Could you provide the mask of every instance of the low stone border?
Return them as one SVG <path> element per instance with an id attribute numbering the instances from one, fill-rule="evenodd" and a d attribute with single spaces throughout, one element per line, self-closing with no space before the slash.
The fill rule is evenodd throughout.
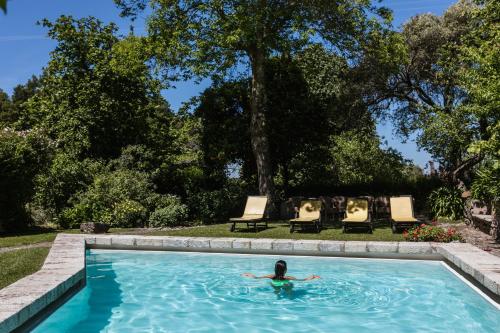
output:
<path id="1" fill-rule="evenodd" d="M 54 242 L 42 268 L 37 272 L 21 279 L 10 285 L 0 290 L 0 333 L 10 332 L 20 326 L 74 287 L 85 283 L 85 243 L 83 238 L 77 235 L 69 235 L 59 234 Z"/>
<path id="2" fill-rule="evenodd" d="M 435 243 L 348 241 L 263 239 L 249 238 L 218 238 L 196 237 L 146 236 L 120 235 L 77 235 L 59 234 L 41 270 L 16 282 L 0 291 L 0 333 L 9 332 L 20 326 L 77 284 L 85 284 L 85 248 L 150 250 L 249 253 L 286 254 L 394 258 L 413 258 L 447 260 L 459 268 L 467 275 L 482 285 L 494 295 L 500 296 L 500 258 L 465 243 Z"/>

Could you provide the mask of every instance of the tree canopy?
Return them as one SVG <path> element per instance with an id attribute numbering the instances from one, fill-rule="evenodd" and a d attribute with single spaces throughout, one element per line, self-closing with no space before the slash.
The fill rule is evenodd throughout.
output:
<path id="1" fill-rule="evenodd" d="M 355 58 L 370 37 L 383 32 L 384 23 L 390 19 L 390 12 L 386 8 L 373 6 L 370 1 L 338 1 L 334 3 L 330 1 L 223 1 L 119 0 L 115 0 L 125 16 L 132 16 L 149 6 L 148 31 L 147 43 L 158 69 L 168 80 L 182 78 L 211 76 L 215 80 L 223 78 L 228 74 L 244 71 L 251 73 L 251 88 L 250 101 L 251 113 L 250 132 L 252 149 L 255 159 L 260 193 L 268 195 L 272 202 L 274 198 L 274 184 L 272 174 L 272 161 L 266 127 L 268 114 L 267 108 L 266 75 L 265 64 L 271 56 L 291 55 L 311 44 L 325 43 L 347 58 Z"/>

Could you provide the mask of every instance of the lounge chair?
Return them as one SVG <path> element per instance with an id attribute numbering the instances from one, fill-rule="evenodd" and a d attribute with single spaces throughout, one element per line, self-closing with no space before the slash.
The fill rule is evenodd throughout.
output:
<path id="1" fill-rule="evenodd" d="M 244 212 L 242 216 L 237 218 L 229 218 L 232 223 L 230 227 L 230 231 L 233 232 L 236 230 L 236 223 L 245 223 L 249 229 L 252 224 L 254 231 L 257 231 L 257 224 L 264 223 L 266 228 L 268 227 L 266 218 L 264 220 L 264 216 L 267 204 L 267 196 L 248 196 Z"/>
<path id="2" fill-rule="evenodd" d="M 293 233 L 296 225 L 300 225 L 302 230 L 305 227 L 314 227 L 318 233 L 321 229 L 320 221 L 321 217 L 322 202 L 319 200 L 302 200 L 300 206 L 298 217 L 293 219 L 289 220 L 290 224 L 290 233 Z"/>
<path id="3" fill-rule="evenodd" d="M 391 226 L 393 233 L 397 232 L 398 228 L 408 228 L 420 224 L 420 221 L 414 217 L 413 202 L 413 198 L 410 196 L 402 196 L 398 197 L 390 197 L 391 221 Z"/>
<path id="4" fill-rule="evenodd" d="M 347 232 L 349 228 L 368 228 L 370 233 L 372 233 L 374 228 L 373 225 L 371 214 L 369 210 L 369 201 L 365 198 L 348 198 L 347 203 L 346 213 L 346 217 L 342 221 L 343 228 L 343 232 Z"/>

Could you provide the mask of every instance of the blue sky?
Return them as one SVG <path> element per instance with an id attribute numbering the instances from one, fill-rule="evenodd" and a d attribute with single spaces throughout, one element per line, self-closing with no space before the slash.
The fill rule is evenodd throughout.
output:
<path id="1" fill-rule="evenodd" d="M 119 17 L 119 12 L 112 0 L 8 0 L 8 15 L 0 14 L 0 88 L 10 94 L 14 86 L 26 82 L 34 74 L 38 75 L 49 59 L 49 53 L 55 45 L 53 41 L 45 37 L 46 33 L 45 29 L 36 25 L 37 21 L 44 18 L 52 20 L 63 14 L 81 17 L 92 15 L 106 22 L 112 21 L 118 24 L 124 34 L 128 32 L 130 21 Z M 440 14 L 447 8 L 456 1 L 448 0 L 386 0 L 381 3 L 394 11 L 394 26 L 398 27 L 413 15 L 426 12 Z M 424 151 L 418 151 L 415 143 L 411 140 L 406 143 L 402 143 L 400 138 L 394 136 L 390 122 L 378 124 L 377 129 L 380 135 L 386 140 L 388 145 L 400 151 L 403 155 L 422 167 L 430 160 L 430 156 Z M 184 102 L 207 87 L 206 81 L 199 86 L 191 82 L 185 82 L 176 84 L 177 89 L 164 92 L 165 97 L 175 110 Z M 143 19 L 139 19 L 134 30 L 139 34 L 144 32 Z"/>

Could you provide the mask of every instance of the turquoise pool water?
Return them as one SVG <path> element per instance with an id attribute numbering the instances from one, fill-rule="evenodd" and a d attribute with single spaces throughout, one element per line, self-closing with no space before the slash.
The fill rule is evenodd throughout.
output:
<path id="1" fill-rule="evenodd" d="M 215 332 L 473 332 L 500 332 L 500 311 L 438 261 L 417 261 L 277 256 L 131 251 L 104 251 L 96 250 L 87 252 L 87 285 L 37 327 L 34 332 Z M 268 280 L 255 280 L 241 277 L 240 273 L 251 272 L 259 275 L 271 273 L 277 259 L 287 260 L 289 276 L 304 277 L 313 273 L 320 275 L 323 279 L 296 283 L 293 290 L 276 292 Z"/>

